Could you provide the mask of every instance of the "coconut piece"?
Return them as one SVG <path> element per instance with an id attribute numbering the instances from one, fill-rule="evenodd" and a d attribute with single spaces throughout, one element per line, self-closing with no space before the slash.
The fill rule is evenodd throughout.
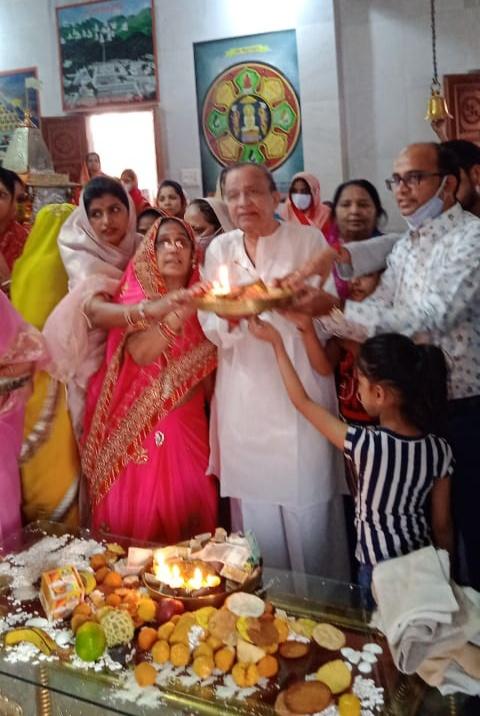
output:
<path id="1" fill-rule="evenodd" d="M 255 645 L 247 642 L 240 638 L 237 641 L 237 658 L 239 662 L 246 663 L 253 663 L 255 664 L 266 655 L 266 651 Z"/>
<path id="2" fill-rule="evenodd" d="M 228 609 L 230 611 L 240 617 L 253 617 L 257 618 L 261 616 L 265 609 L 265 604 L 262 599 L 254 595 L 244 592 L 237 592 L 228 596 L 225 601 L 225 605 Z"/>
<path id="3" fill-rule="evenodd" d="M 346 640 L 344 633 L 342 631 L 331 625 L 326 623 L 319 623 L 314 629 L 312 633 L 313 638 L 319 646 L 333 651 L 338 650 L 345 646 Z"/>

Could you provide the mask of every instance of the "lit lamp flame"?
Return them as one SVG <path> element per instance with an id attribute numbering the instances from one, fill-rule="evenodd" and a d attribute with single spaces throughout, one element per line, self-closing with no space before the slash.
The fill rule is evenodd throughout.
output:
<path id="1" fill-rule="evenodd" d="M 154 572 L 156 578 L 162 583 L 173 589 L 182 589 L 188 592 L 197 591 L 204 588 L 213 588 L 219 585 L 221 580 L 217 575 L 207 574 L 205 575 L 200 567 L 196 567 L 193 574 L 190 578 L 186 579 L 182 576 L 180 568 L 178 564 L 171 565 L 167 564 L 161 552 L 157 551 L 155 555 Z"/>
<path id="2" fill-rule="evenodd" d="M 218 280 L 213 280 L 212 294 L 219 296 L 224 296 L 229 294 L 231 290 L 229 278 L 228 267 L 227 265 L 221 265 L 219 268 L 219 276 Z"/>

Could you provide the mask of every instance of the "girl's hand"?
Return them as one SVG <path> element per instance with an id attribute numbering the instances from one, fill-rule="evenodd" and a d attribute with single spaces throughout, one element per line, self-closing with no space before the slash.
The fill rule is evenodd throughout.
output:
<path id="1" fill-rule="evenodd" d="M 288 309 L 289 310 L 282 310 L 278 311 L 285 319 L 293 323 L 296 327 L 302 331 L 306 331 L 313 328 L 312 317 L 306 314 L 296 311 Z"/>
<path id="2" fill-rule="evenodd" d="M 249 330 L 256 338 L 270 343 L 274 345 L 282 340 L 280 334 L 276 328 L 271 324 L 262 320 L 256 316 L 250 318 L 248 322 Z"/>

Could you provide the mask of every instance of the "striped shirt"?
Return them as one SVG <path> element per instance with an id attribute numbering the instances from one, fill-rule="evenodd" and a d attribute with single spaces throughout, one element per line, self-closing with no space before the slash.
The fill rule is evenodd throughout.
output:
<path id="1" fill-rule="evenodd" d="M 430 528 L 425 515 L 425 505 L 435 480 L 452 475 L 454 464 L 451 448 L 444 439 L 431 435 L 419 438 L 407 438 L 382 427 L 365 427 L 350 425 L 345 439 L 344 454 L 351 462 L 356 476 L 355 517 L 357 538 L 356 557 L 361 564 L 375 564 L 380 561 L 402 555 L 431 544 Z"/>

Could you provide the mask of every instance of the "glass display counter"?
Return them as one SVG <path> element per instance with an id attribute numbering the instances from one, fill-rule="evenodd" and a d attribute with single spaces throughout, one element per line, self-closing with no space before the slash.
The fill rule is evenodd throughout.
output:
<path id="1" fill-rule="evenodd" d="M 235 699 L 221 699 L 211 686 L 169 683 L 159 688 L 153 686 L 143 692 L 139 686 L 128 691 L 120 675 L 107 670 L 97 671 L 74 668 L 69 662 L 52 661 L 12 660 L 9 651 L 3 648 L 0 652 L 0 715 L 51 716 L 96 716 L 115 713 L 136 716 L 161 713 L 166 715 L 253 714 L 272 716 L 275 694 L 257 694 L 241 702 Z M 382 646 L 384 652 L 373 668 L 372 677 L 384 690 L 384 705 L 372 711 L 372 715 L 399 716 L 467 716 L 480 713 L 480 701 L 458 695 L 443 698 L 436 689 L 430 689 L 419 678 L 402 675 L 395 668 L 383 636 L 369 625 L 371 615 L 363 606 L 363 595 L 360 587 L 312 576 L 265 568 L 263 572 L 263 586 L 260 596 L 291 615 L 329 623 L 341 629 L 347 637 L 347 643 L 357 648 L 366 643 L 376 643 Z M 20 552 L 28 548 L 46 535 L 60 536 L 71 532 L 62 526 L 49 523 L 34 523 L 3 545 L 2 555 Z M 10 586 L 0 571 L 0 619 L 21 608 L 7 601 L 6 595 Z M 290 678 L 299 665 L 288 663 L 288 673 L 278 672 L 281 679 Z M 318 664 L 313 662 L 302 666 L 303 672 L 314 671 Z M 78 532 L 77 536 L 92 538 L 89 532 Z M 158 692 L 158 698 L 150 698 L 152 688 Z"/>

